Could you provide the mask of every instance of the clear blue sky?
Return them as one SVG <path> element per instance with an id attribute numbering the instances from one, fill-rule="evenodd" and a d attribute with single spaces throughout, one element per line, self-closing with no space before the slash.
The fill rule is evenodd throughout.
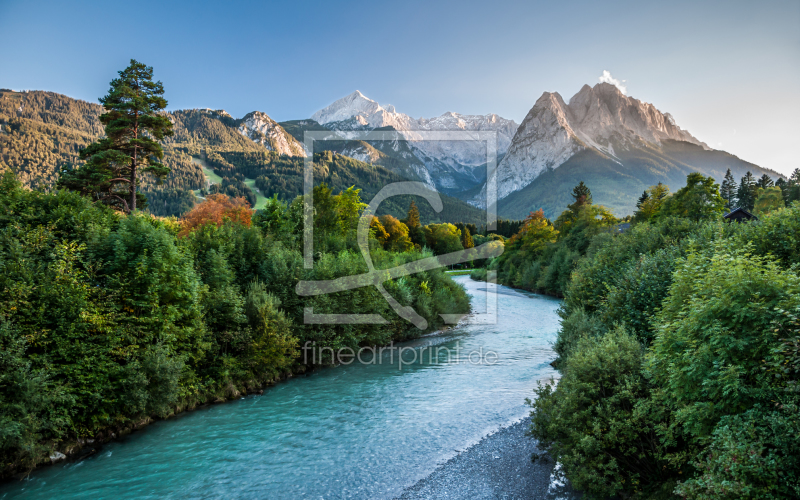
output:
<path id="1" fill-rule="evenodd" d="M 747 160 L 787 173 L 800 165 L 797 156 L 800 129 L 800 7 L 799 1 L 652 2 L 518 2 L 491 0 L 480 2 L 378 2 L 170 2 L 34 1 L 0 0 L 0 87 L 50 90 L 94 102 L 107 91 L 109 81 L 132 57 L 155 67 L 156 77 L 164 82 L 171 109 L 199 107 L 224 108 L 236 117 L 260 109 L 279 121 L 308 117 L 318 109 L 355 90 L 413 116 L 432 117 L 448 111 L 470 114 L 494 113 L 520 121 L 543 91 L 557 91 L 567 99 L 585 83 L 595 84 L 604 69 L 627 82 L 628 93 L 674 115 L 678 124 L 715 148 L 724 149 Z"/>

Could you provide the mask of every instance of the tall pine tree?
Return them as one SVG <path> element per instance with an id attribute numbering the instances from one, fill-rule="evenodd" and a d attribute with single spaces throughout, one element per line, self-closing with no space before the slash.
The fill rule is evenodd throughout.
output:
<path id="1" fill-rule="evenodd" d="M 425 234 L 420 222 L 419 211 L 413 199 L 412 198 L 406 218 L 404 221 L 409 230 L 409 237 L 416 246 L 423 247 L 426 245 Z"/>
<path id="2" fill-rule="evenodd" d="M 737 192 L 737 196 L 738 207 L 751 211 L 754 209 L 755 197 L 755 193 L 757 188 L 755 179 L 751 172 L 748 171 L 741 179 Z"/>
<path id="3" fill-rule="evenodd" d="M 791 200 L 790 184 L 786 180 L 780 177 L 774 182 L 776 187 L 780 188 L 781 192 L 782 198 L 787 205 Z"/>
<path id="4" fill-rule="evenodd" d="M 462 230 L 461 238 L 461 242 L 464 249 L 473 248 L 475 245 L 469 229 L 465 226 Z"/>
<path id="5" fill-rule="evenodd" d="M 736 204 L 737 184 L 731 172 L 730 168 L 728 168 L 720 189 L 720 193 L 725 202 L 725 208 L 730 211 L 734 208 Z"/>
<path id="6" fill-rule="evenodd" d="M 88 160 L 83 167 L 72 170 L 63 170 L 58 185 L 90 196 L 97 201 L 105 203 L 127 212 L 146 207 L 146 198 L 136 190 L 140 174 L 149 174 L 161 181 L 169 174 L 170 169 L 160 162 L 163 157 L 163 151 L 158 141 L 173 134 L 171 120 L 159 113 L 166 108 L 167 102 L 162 96 L 164 92 L 162 82 L 152 82 L 153 69 L 132 59 L 129 66 L 119 73 L 119 77 L 111 81 L 108 95 L 99 100 L 107 112 L 99 117 L 104 126 L 106 137 L 81 151 L 80 157 Z"/>

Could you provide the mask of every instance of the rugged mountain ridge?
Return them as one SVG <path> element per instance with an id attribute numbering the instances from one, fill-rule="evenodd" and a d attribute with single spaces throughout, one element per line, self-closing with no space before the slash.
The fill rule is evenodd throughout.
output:
<path id="1" fill-rule="evenodd" d="M 199 109 L 169 111 L 176 135 L 165 139 L 165 161 L 173 171 L 163 186 L 142 185 L 164 207 L 180 206 L 195 195 L 189 192 L 205 186 L 205 176 L 197 161 L 203 149 L 209 152 L 275 153 L 292 156 L 303 156 L 302 133 L 308 130 L 327 131 L 332 140 L 315 144 L 315 151 L 329 150 L 383 167 L 407 179 L 419 180 L 481 208 L 485 203 L 484 174 L 485 148 L 474 153 L 462 143 L 416 143 L 412 140 L 377 141 L 369 144 L 349 137 L 348 130 L 389 130 L 414 125 L 414 129 L 399 130 L 403 139 L 425 130 L 498 130 L 499 154 L 506 153 L 499 162 L 499 216 L 522 219 L 529 211 L 544 208 L 547 216 L 556 216 L 568 205 L 570 188 L 582 180 L 592 189 L 594 201 L 605 205 L 621 216 L 632 212 L 643 189 L 662 181 L 674 191 L 683 186 L 687 174 L 696 170 L 720 182 L 729 167 L 737 180 L 749 169 L 757 178 L 766 173 L 775 179 L 780 175 L 709 147 L 676 124 L 674 118 L 649 104 L 624 95 L 611 85 L 600 84 L 593 87 L 585 86 L 566 103 L 558 93 L 545 92 L 512 135 L 516 123 L 494 115 L 472 116 L 449 113 L 430 119 L 414 119 L 356 93 L 314 114 L 326 124 L 309 119 L 277 123 L 263 112 L 252 112 L 237 120 L 223 110 Z M 28 187 L 53 187 L 62 166 L 81 163 L 77 152 L 102 135 L 101 106 L 45 91 L 16 92 L 0 88 L 0 172 L 11 168 Z M 509 137 L 506 151 L 501 137 Z M 164 214 L 180 212 L 171 208 Z"/>
<path id="2" fill-rule="evenodd" d="M 292 156 L 301 156 L 305 153 L 302 145 L 292 136 L 285 131 L 282 127 L 265 113 L 257 110 L 246 115 L 239 121 L 239 125 L 237 129 L 241 134 L 275 152 Z"/>
<path id="3" fill-rule="evenodd" d="M 651 104 L 625 95 L 615 86 L 607 83 L 600 83 L 592 87 L 586 85 L 566 103 L 558 93 L 545 92 L 536 102 L 518 129 L 505 156 L 498 166 L 498 198 L 502 199 L 526 186 L 547 169 L 556 168 L 583 149 L 592 148 L 611 159 L 618 161 L 617 152 L 622 149 L 636 148 L 642 142 L 653 145 L 660 145 L 662 140 L 677 140 L 699 145 L 706 149 L 710 148 L 679 127 L 669 113 L 662 113 Z M 481 195 L 472 201 L 479 206 L 486 193 L 482 191 Z"/>
<path id="4" fill-rule="evenodd" d="M 487 160 L 486 145 L 478 140 L 480 131 L 492 131 L 497 133 L 497 152 L 502 157 L 510 145 L 517 128 L 517 123 L 494 114 L 480 115 L 463 115 L 449 111 L 438 117 L 415 119 L 398 111 L 391 105 L 382 105 L 357 91 L 351 94 L 314 113 L 311 119 L 331 130 L 335 130 L 344 137 L 348 137 L 347 131 L 390 129 L 398 131 L 408 142 L 407 151 L 398 157 L 411 165 L 411 169 L 417 171 L 417 178 L 446 192 L 464 191 L 480 183 L 485 176 L 484 166 Z M 466 132 L 466 139 L 457 141 L 438 141 L 424 140 L 424 132 L 457 131 Z M 393 156 L 376 142 L 370 145 Z M 398 146 L 391 146 L 395 150 L 399 151 Z"/>
<path id="5" fill-rule="evenodd" d="M 670 114 L 659 111 L 654 105 L 623 94 L 615 85 L 600 83 L 592 87 L 585 85 L 567 103 L 557 92 L 544 92 L 528 113 L 518 129 L 506 154 L 499 163 L 497 171 L 498 209 L 501 216 L 522 218 L 531 210 L 543 208 L 548 215 L 557 215 L 569 203 L 569 196 L 556 194 L 554 190 L 568 191 L 567 184 L 585 181 L 592 190 L 595 202 L 607 205 L 620 215 L 633 212 L 637 197 L 650 185 L 663 182 L 675 190 L 682 186 L 688 173 L 697 171 L 721 181 L 728 167 L 737 177 L 749 170 L 758 176 L 768 171 L 727 153 L 713 150 L 678 125 Z M 485 186 L 467 201 L 477 206 L 485 207 L 486 193 Z M 594 185 L 589 184 L 588 179 L 594 179 Z"/>
<path id="6" fill-rule="evenodd" d="M 300 134 L 305 129 L 327 129 L 309 120 L 286 123 L 288 130 L 264 113 L 255 111 L 237 120 L 223 109 L 177 109 L 166 114 L 173 124 L 174 135 L 163 140 L 164 161 L 172 170 L 161 186 L 145 175 L 140 186 L 147 197 L 150 211 L 157 215 L 180 215 L 194 205 L 198 191 L 212 183 L 231 196 L 239 196 L 277 194 L 289 200 L 302 193 L 305 151 L 294 134 Z M 52 92 L 36 91 L 20 92 L 0 88 L 0 174 L 10 169 L 27 187 L 49 189 L 55 185 L 62 167 L 82 165 L 78 152 L 101 137 L 104 130 L 99 118 L 104 111 L 99 104 L 85 102 Z M 341 146 L 365 162 L 340 154 L 327 157 L 327 165 L 315 175 L 315 182 L 326 182 L 337 190 L 356 185 L 363 189 L 365 196 L 375 194 L 384 184 L 415 178 L 415 170 L 404 171 L 397 155 L 413 156 L 402 141 L 391 141 L 380 146 L 397 156 L 391 156 L 365 143 L 347 140 L 331 133 Z M 444 210 L 438 214 L 418 200 L 421 212 L 429 222 L 481 222 L 481 211 L 459 199 L 443 196 Z M 406 197 L 387 201 L 379 212 L 405 216 L 410 198 Z M 381 162 L 394 167 L 391 171 L 380 166 Z M 417 163 L 418 167 L 424 172 L 424 165 Z"/>

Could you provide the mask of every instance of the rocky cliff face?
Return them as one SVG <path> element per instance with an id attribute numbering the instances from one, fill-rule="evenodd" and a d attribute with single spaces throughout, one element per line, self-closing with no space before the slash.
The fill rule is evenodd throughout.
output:
<path id="1" fill-rule="evenodd" d="M 706 145 L 679 127 L 669 113 L 662 113 L 652 105 L 622 94 L 616 86 L 606 83 L 600 83 L 592 87 L 586 85 L 566 103 L 558 93 L 545 92 L 534 105 L 516 132 L 506 154 L 498 166 L 498 199 L 502 199 L 514 192 L 524 188 L 545 171 L 557 168 L 576 154 L 586 149 L 594 149 L 604 157 L 619 163 L 618 152 L 646 144 L 658 146 L 664 140 L 684 141 L 709 149 Z M 478 206 L 485 205 L 485 189 L 470 202 Z"/>
<path id="2" fill-rule="evenodd" d="M 304 150 L 302 145 L 266 114 L 260 111 L 256 111 L 248 114 L 240 120 L 237 129 L 239 133 L 264 146 L 269 150 L 292 156 L 302 156 Z"/>
<path id="3" fill-rule="evenodd" d="M 477 184 L 485 173 L 473 171 L 486 163 L 486 144 L 477 140 L 479 131 L 497 131 L 497 153 L 502 156 L 507 151 L 518 125 L 512 120 L 505 119 L 495 114 L 481 115 L 465 115 L 449 112 L 437 117 L 415 119 L 398 111 L 392 105 L 381 105 L 356 91 L 314 114 L 311 118 L 321 124 L 333 130 L 372 130 L 383 127 L 391 127 L 398 131 L 409 141 L 407 149 L 411 151 L 414 158 L 403 158 L 407 163 L 424 165 L 424 171 L 420 171 L 417 176 L 420 180 L 444 189 L 454 191 L 468 189 Z M 424 141 L 423 131 L 462 131 L 470 133 L 465 141 Z M 381 149 L 377 144 L 372 144 Z"/>
<path id="4" fill-rule="evenodd" d="M 593 88 L 586 85 L 570 99 L 566 110 L 571 124 L 579 137 L 589 145 L 596 144 L 603 148 L 613 137 L 630 144 L 640 140 L 652 144 L 659 144 L 663 140 L 671 139 L 701 145 L 706 149 L 710 148 L 679 127 L 669 113 L 662 113 L 653 105 L 622 94 L 616 86 L 606 83 L 599 83 Z"/>

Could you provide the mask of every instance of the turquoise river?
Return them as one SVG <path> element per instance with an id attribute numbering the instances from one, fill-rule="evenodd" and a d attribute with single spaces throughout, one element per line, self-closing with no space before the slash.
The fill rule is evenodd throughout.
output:
<path id="1" fill-rule="evenodd" d="M 154 498 L 392 498 L 458 453 L 490 433 L 527 415 L 528 409 L 523 402 L 538 382 L 558 375 L 549 364 L 555 357 L 551 349 L 558 327 L 559 300 L 497 286 L 497 322 L 483 325 L 474 317 L 466 317 L 458 326 L 403 344 L 405 363 L 400 370 L 397 351 L 384 351 L 377 362 L 324 369 L 277 384 L 261 394 L 192 411 L 153 424 L 103 447 L 101 451 L 80 461 L 70 461 L 36 470 L 27 480 L 0 484 L 0 499 L 71 499 L 88 498 L 139 499 Z M 454 278 L 466 287 L 476 312 L 486 311 L 487 285 L 462 276 Z"/>

